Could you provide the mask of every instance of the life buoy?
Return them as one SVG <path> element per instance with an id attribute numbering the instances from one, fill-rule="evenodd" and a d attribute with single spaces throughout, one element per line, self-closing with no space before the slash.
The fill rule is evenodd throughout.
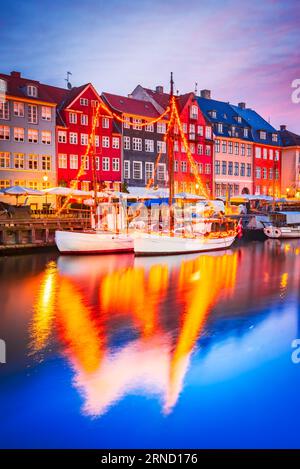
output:
<path id="1" fill-rule="evenodd" d="M 281 235 L 281 230 L 278 228 L 277 228 L 273 229 L 273 231 L 274 237 L 279 238 Z"/>
<path id="2" fill-rule="evenodd" d="M 269 227 L 267 229 L 266 227 L 264 231 L 266 235 L 272 238 L 279 238 L 281 236 L 281 232 L 279 228 Z"/>

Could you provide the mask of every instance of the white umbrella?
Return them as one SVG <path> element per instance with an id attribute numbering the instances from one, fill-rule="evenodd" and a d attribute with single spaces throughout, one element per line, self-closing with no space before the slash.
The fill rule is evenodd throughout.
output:
<path id="1" fill-rule="evenodd" d="M 206 200 L 206 198 L 205 197 L 194 194 L 186 193 L 187 192 L 183 192 L 175 194 L 174 198 L 183 199 L 187 199 L 202 200 Z"/>
<path id="2" fill-rule="evenodd" d="M 2 192 L 6 195 L 9 195 L 16 196 L 16 203 L 18 203 L 18 197 L 21 196 L 26 196 L 30 195 L 35 196 L 39 196 L 44 195 L 42 191 L 37 190 L 16 185 L 17 186 L 12 186 L 3 190 Z"/>
<path id="3" fill-rule="evenodd" d="M 59 187 L 48 188 L 50 189 L 44 189 L 43 192 L 50 195 L 65 196 L 71 195 L 72 196 L 84 197 L 87 196 L 87 197 L 91 196 L 91 191 L 83 191 L 76 189 L 70 189 L 72 188 L 57 186 Z"/>

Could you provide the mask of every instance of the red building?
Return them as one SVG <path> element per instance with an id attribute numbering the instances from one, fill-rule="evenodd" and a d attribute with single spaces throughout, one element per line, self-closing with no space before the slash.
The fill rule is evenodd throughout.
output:
<path id="1" fill-rule="evenodd" d="M 257 195 L 266 195 L 279 197 L 281 193 L 281 147 L 266 145 L 255 143 L 254 146 L 254 193 Z"/>
<path id="2" fill-rule="evenodd" d="M 70 186 L 71 182 L 75 180 L 83 160 L 84 160 L 84 173 L 78 180 L 77 189 L 92 190 L 93 168 L 92 153 L 89 157 L 84 158 L 90 135 L 92 131 L 93 118 L 97 103 L 102 100 L 91 83 L 68 90 L 49 86 L 48 90 L 57 103 L 56 149 L 57 159 L 57 175 L 58 185 L 65 185 Z M 94 148 L 98 189 L 106 187 L 120 189 L 121 179 L 121 135 L 118 133 L 112 118 L 107 112 L 101 109 L 97 123 Z"/>
<path id="3" fill-rule="evenodd" d="M 199 107 L 196 99 L 194 93 L 188 93 L 183 95 L 178 96 L 177 101 L 178 109 L 183 130 L 187 139 L 192 156 L 198 167 L 198 173 L 201 179 L 202 183 L 206 188 L 208 194 L 212 194 L 213 182 L 213 137 L 211 124 L 207 122 Z M 175 187 L 175 192 L 201 193 L 201 190 L 193 172 L 183 144 L 179 136 L 178 130 L 175 126 L 175 142 L 174 153 L 175 165 L 174 169 Z M 167 107 L 169 103 L 169 94 L 163 92 L 163 87 L 158 86 L 155 91 L 148 89 L 138 85 L 131 95 L 136 98 L 151 102 L 155 106 L 159 113 L 162 113 Z"/>

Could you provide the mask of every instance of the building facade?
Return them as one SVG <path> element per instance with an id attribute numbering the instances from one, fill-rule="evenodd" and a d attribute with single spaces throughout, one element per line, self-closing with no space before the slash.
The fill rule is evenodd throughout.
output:
<path id="1" fill-rule="evenodd" d="M 88 157 L 85 154 L 91 133 L 97 104 L 102 101 L 92 84 L 88 84 L 68 90 L 49 86 L 49 92 L 57 103 L 56 149 L 57 157 L 57 179 L 59 185 L 68 186 L 72 185 L 82 190 L 91 190 L 93 186 L 93 165 L 95 161 L 96 173 L 96 182 L 99 190 L 107 188 L 119 190 L 121 185 L 121 136 L 118 132 L 109 113 L 101 109 L 97 122 L 94 145 Z M 84 174 L 78 178 L 76 177 L 82 164 L 84 169 Z"/>
<path id="2" fill-rule="evenodd" d="M 146 103 L 141 100 L 107 93 L 103 93 L 102 97 L 112 111 L 118 115 L 124 122 L 115 121 L 122 136 L 123 181 L 127 186 L 144 187 L 153 180 L 153 186 L 165 187 L 167 180 L 167 170 L 166 159 L 167 153 L 166 143 L 163 138 L 167 128 L 167 119 L 151 124 L 140 126 L 158 118 L 160 114 L 151 103 Z M 156 165 L 157 154 L 162 154 Z"/>
<path id="3" fill-rule="evenodd" d="M 47 86 L 37 81 L 22 77 L 20 72 L 13 71 L 10 75 L 0 74 L 0 86 L 1 90 L 0 103 L 0 185 L 1 189 L 14 185 L 19 185 L 35 189 L 41 189 L 57 185 L 56 160 L 55 130 L 56 122 L 56 104 L 47 90 Z"/>
<path id="4" fill-rule="evenodd" d="M 224 102 L 211 99 L 211 90 L 202 90 L 200 97 L 197 98 L 198 104 L 206 118 L 211 124 L 213 128 L 214 140 L 214 171 L 213 175 L 214 183 L 214 193 L 215 197 L 224 196 L 231 196 L 243 193 L 252 194 L 254 189 L 253 178 L 253 140 L 250 126 L 229 103 Z M 244 107 L 244 103 L 240 103 L 240 107 Z"/>
<path id="5" fill-rule="evenodd" d="M 300 136 L 287 130 L 285 125 L 280 126 L 280 135 L 282 143 L 282 151 L 281 174 L 281 191 L 283 195 L 294 197 L 295 196 L 300 197 Z"/>
<path id="6" fill-rule="evenodd" d="M 208 196 L 213 194 L 213 186 L 212 182 L 213 174 L 213 139 L 211 125 L 205 118 L 200 109 L 193 93 L 188 93 L 177 97 L 177 106 L 183 130 L 191 152 L 193 159 L 197 165 L 199 176 Z M 183 143 L 180 138 L 177 126 L 175 126 L 174 159 L 174 188 L 175 192 L 186 192 L 196 194 L 201 193 L 201 189 L 193 171 Z M 153 105 L 159 114 L 165 111 L 169 103 L 169 93 L 164 93 L 163 86 L 157 86 L 155 90 L 148 89 L 139 85 L 132 91 L 132 96 L 150 103 Z"/>

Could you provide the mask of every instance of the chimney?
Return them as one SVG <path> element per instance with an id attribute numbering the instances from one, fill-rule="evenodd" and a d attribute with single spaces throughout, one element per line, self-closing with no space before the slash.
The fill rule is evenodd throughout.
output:
<path id="1" fill-rule="evenodd" d="M 246 109 L 246 103 L 244 102 L 240 102 L 239 104 L 238 102 L 238 107 L 241 109 Z"/>
<path id="2" fill-rule="evenodd" d="M 156 92 L 162 94 L 163 94 L 164 91 L 163 86 L 159 85 L 160 86 L 156 86 Z"/>
<path id="3" fill-rule="evenodd" d="M 202 98 L 211 99 L 211 90 L 205 89 L 204 89 L 200 91 L 200 94 Z"/>
<path id="4" fill-rule="evenodd" d="M 132 94 L 128 94 L 128 98 L 132 99 L 133 97 L 133 95 Z"/>
<path id="5" fill-rule="evenodd" d="M 280 125 L 280 131 L 285 131 L 287 126 L 285 125 Z"/>
<path id="6" fill-rule="evenodd" d="M 17 71 L 11 71 L 10 75 L 13 77 L 19 78 L 21 77 L 21 73 Z"/>

